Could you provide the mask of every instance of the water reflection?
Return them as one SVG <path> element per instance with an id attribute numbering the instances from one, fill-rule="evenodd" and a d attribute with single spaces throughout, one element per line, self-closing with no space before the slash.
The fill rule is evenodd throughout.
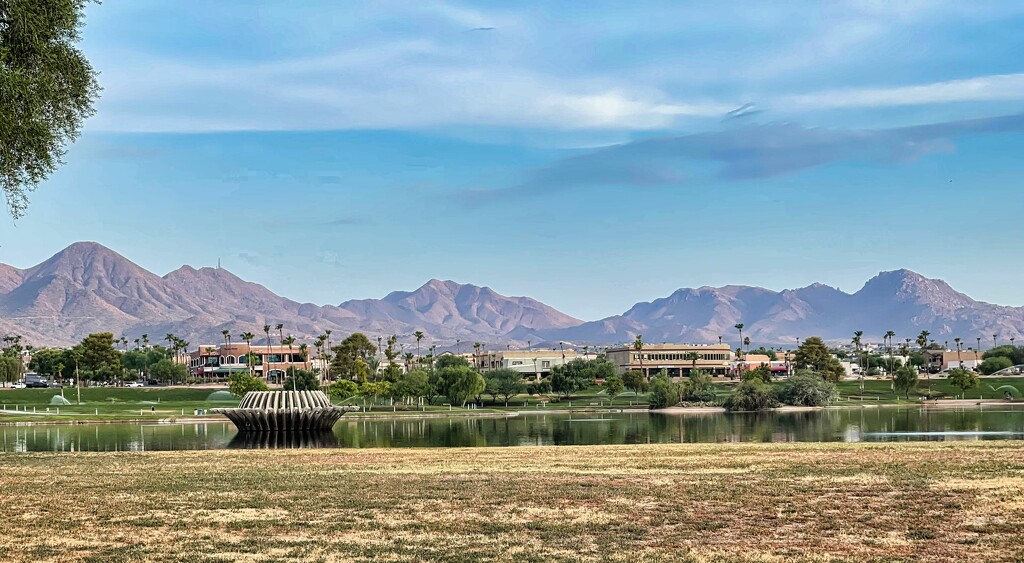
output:
<path id="1" fill-rule="evenodd" d="M 238 435 L 231 423 L 175 424 L 121 424 L 0 427 L 0 450 L 8 452 L 41 451 L 138 451 L 188 449 L 324 447 L 362 448 L 383 447 L 477 447 L 533 445 L 573 445 L 707 442 L 796 442 L 1024 439 L 1024 405 L 996 405 L 983 408 L 879 408 L 737 414 L 695 413 L 676 415 L 625 413 L 538 414 L 504 418 L 411 418 L 377 419 L 345 418 L 335 426 L 333 433 L 308 435 L 266 434 Z"/>

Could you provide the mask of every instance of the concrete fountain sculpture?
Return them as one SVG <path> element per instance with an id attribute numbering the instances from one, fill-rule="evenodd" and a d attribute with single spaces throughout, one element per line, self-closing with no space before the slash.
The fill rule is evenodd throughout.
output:
<path id="1" fill-rule="evenodd" d="M 320 391 L 253 391 L 245 394 L 237 408 L 221 408 L 213 409 L 209 412 L 223 414 L 234 423 L 240 432 L 309 432 L 330 431 L 334 425 L 346 412 L 358 410 L 358 407 L 346 406 L 342 407 L 333 405 L 327 395 Z"/>

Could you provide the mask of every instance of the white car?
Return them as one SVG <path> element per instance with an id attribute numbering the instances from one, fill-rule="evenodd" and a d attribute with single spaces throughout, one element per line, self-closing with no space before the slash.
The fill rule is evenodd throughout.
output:
<path id="1" fill-rule="evenodd" d="M 12 388 L 17 389 L 22 389 L 26 388 L 26 384 L 21 382 L 17 382 L 12 385 Z"/>
<path id="2" fill-rule="evenodd" d="M 134 381 L 127 384 L 126 387 L 143 387 L 144 385 L 143 383 L 138 381 Z"/>

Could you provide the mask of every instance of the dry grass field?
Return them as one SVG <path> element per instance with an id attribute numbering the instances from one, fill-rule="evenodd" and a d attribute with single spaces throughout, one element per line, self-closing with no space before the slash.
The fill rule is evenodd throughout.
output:
<path id="1" fill-rule="evenodd" d="M 1024 442 L 979 443 L 685 445 L 447 449 L 228 451 L 0 455 L 0 561 L 285 561 L 383 560 L 648 561 L 938 560 L 959 561 L 1024 560 Z"/>

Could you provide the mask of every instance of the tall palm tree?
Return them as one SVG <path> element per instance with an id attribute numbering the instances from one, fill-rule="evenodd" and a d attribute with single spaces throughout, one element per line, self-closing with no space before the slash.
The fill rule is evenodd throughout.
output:
<path id="1" fill-rule="evenodd" d="M 1014 346 L 1015 338 L 1016 337 L 1010 337 L 1011 348 L 1012 347 Z"/>
<path id="2" fill-rule="evenodd" d="M 858 363 L 863 364 L 863 361 L 861 351 L 863 331 L 859 330 L 854 332 L 854 336 L 851 342 L 854 344 L 858 359 Z M 862 367 L 859 374 L 859 386 L 861 393 L 863 393 L 864 387 L 864 375 L 865 368 Z"/>
<path id="3" fill-rule="evenodd" d="M 885 338 L 888 340 L 887 353 L 889 357 L 889 373 L 890 377 L 894 377 L 893 372 L 893 362 L 892 357 L 893 343 L 893 339 L 896 334 L 894 331 L 890 330 L 885 333 Z"/>
<path id="4" fill-rule="evenodd" d="M 746 349 L 746 352 L 749 356 L 749 350 L 751 341 L 750 340 L 749 336 L 743 338 L 743 343 Z"/>
<path id="5" fill-rule="evenodd" d="M 977 347 L 976 349 L 979 354 L 980 354 L 981 348 L 981 337 L 977 337 Z"/>
<path id="6" fill-rule="evenodd" d="M 424 332 L 418 330 L 413 333 L 414 338 L 415 337 L 417 350 L 415 355 L 419 358 L 419 362 L 422 363 L 422 357 L 420 351 L 420 342 L 425 336 Z"/>
<path id="7" fill-rule="evenodd" d="M 956 344 L 959 368 L 963 370 L 963 362 L 961 356 L 961 338 L 957 337 L 953 339 Z"/>
<path id="8" fill-rule="evenodd" d="M 138 351 L 140 348 L 140 340 L 139 338 L 135 338 L 134 341 L 134 343 L 136 347 L 136 351 Z"/>
<path id="9" fill-rule="evenodd" d="M 175 341 L 176 337 L 173 333 L 167 333 L 164 338 L 164 340 L 168 342 L 168 349 L 171 349 L 172 347 L 173 342 Z"/>
<path id="10" fill-rule="evenodd" d="M 643 356 L 642 352 L 644 345 L 642 334 L 638 334 L 635 338 L 633 345 L 633 349 L 637 352 L 637 356 L 639 361 L 641 373 L 646 377 L 646 373 L 644 369 L 643 362 Z"/>
<path id="11" fill-rule="evenodd" d="M 696 370 L 696 365 L 699 360 L 702 359 L 702 354 L 695 352 L 690 352 L 685 355 L 685 359 L 692 362 L 691 370 L 689 375 L 692 376 Z"/>
<path id="12" fill-rule="evenodd" d="M 585 360 L 589 361 L 589 346 L 584 344 L 583 348 Z"/>
<path id="13" fill-rule="evenodd" d="M 410 352 L 404 354 L 403 358 L 406 364 L 407 371 L 411 371 L 413 362 L 415 358 L 414 354 Z"/>
<path id="14" fill-rule="evenodd" d="M 476 366 L 477 370 L 482 368 L 480 356 L 480 351 L 483 345 L 479 342 L 475 342 L 473 345 L 474 350 L 474 354 Z"/>
<path id="15" fill-rule="evenodd" d="M 742 323 L 738 323 L 733 327 L 738 330 L 739 334 L 739 347 L 742 352 L 743 336 L 743 332 L 744 324 Z"/>
<path id="16" fill-rule="evenodd" d="M 268 323 L 263 326 L 263 331 L 265 332 L 266 338 L 266 344 L 268 347 L 268 354 L 269 352 L 270 342 L 270 338 L 269 334 L 270 334 L 271 327 Z"/>
<path id="17" fill-rule="evenodd" d="M 289 335 L 289 336 L 281 339 L 282 346 L 288 346 L 289 352 L 289 363 L 294 363 L 294 358 L 292 355 L 292 347 L 296 340 L 293 336 Z"/>
<path id="18" fill-rule="evenodd" d="M 279 331 L 279 341 L 283 347 L 284 345 L 283 325 L 282 323 L 278 323 L 275 327 L 275 329 Z"/>
<path id="19" fill-rule="evenodd" d="M 239 335 L 242 340 L 246 342 L 247 347 L 246 362 L 247 367 L 249 370 L 250 376 L 253 375 L 254 367 L 252 363 L 251 341 L 253 340 L 255 335 L 252 333 L 247 331 L 242 333 Z"/>
<path id="20" fill-rule="evenodd" d="M 325 377 L 329 379 L 330 375 L 330 367 L 332 354 L 331 345 L 331 338 L 332 330 L 326 328 L 324 332 L 326 347 L 326 362 L 324 365 Z"/>
<path id="21" fill-rule="evenodd" d="M 997 338 L 998 340 L 998 334 L 994 334 L 992 335 L 993 339 L 993 348 L 998 347 Z"/>
<path id="22" fill-rule="evenodd" d="M 457 352 L 460 356 L 461 354 L 461 339 L 457 339 L 456 341 L 457 347 Z"/>
<path id="23" fill-rule="evenodd" d="M 303 366 L 308 372 L 308 344 L 302 342 L 299 347 L 299 352 L 303 359 Z"/>

